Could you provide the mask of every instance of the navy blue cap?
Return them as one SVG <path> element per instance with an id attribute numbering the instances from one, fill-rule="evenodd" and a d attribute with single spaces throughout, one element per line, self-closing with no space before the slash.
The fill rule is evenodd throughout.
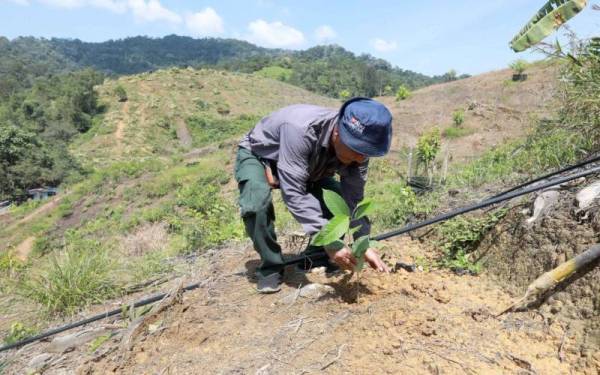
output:
<path id="1" fill-rule="evenodd" d="M 349 100 L 343 104 L 340 112 L 338 129 L 342 143 L 354 151 L 369 157 L 378 157 L 386 154 L 390 148 L 392 133 L 392 116 L 388 109 L 381 103 L 372 99 L 360 97 L 356 97 Z"/>

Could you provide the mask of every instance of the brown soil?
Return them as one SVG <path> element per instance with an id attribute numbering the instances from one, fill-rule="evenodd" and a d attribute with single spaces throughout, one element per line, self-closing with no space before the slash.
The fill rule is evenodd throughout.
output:
<path id="1" fill-rule="evenodd" d="M 124 114 L 124 118 L 120 119 L 117 124 L 117 127 L 115 133 L 115 137 L 120 148 L 124 138 L 124 131 L 126 123 L 127 115 L 128 117 L 129 101 L 125 102 L 121 109 L 121 110 Z"/>
<path id="2" fill-rule="evenodd" d="M 25 262 L 28 258 L 33 248 L 34 243 L 36 238 L 32 236 L 26 239 L 20 244 L 15 248 L 15 254 L 16 258 L 23 262 Z"/>
<path id="3" fill-rule="evenodd" d="M 566 333 L 560 321 L 548 321 L 536 313 L 513 313 L 495 319 L 494 316 L 514 299 L 484 276 L 458 276 L 446 271 L 398 272 L 386 276 L 367 270 L 361 278 L 359 302 L 355 302 L 356 290 L 354 280 L 348 282 L 348 275 L 301 274 L 289 272 L 283 290 L 274 295 L 257 295 L 253 283 L 244 276 L 257 264 L 255 253 L 250 249 L 227 248 L 212 252 L 201 258 L 193 281 L 205 280 L 204 287 L 185 294 L 182 304 L 176 304 L 154 319 L 134 338 L 132 351 L 119 347 L 123 330 L 93 353 L 88 353 L 88 345 L 83 345 L 72 352 L 54 356 L 57 360 L 46 373 L 56 373 L 65 369 L 83 374 L 100 373 L 150 374 L 251 373 L 424 373 L 538 373 L 542 374 L 583 373 L 594 374 L 600 367 L 600 352 L 581 358 L 571 334 Z M 426 255 L 417 243 L 403 238 L 388 242 L 385 260 L 394 265 L 397 260 L 408 262 Z M 317 299 L 294 298 L 297 288 L 310 282 L 318 282 L 332 286 L 335 290 Z M 21 350 L 7 371 L 22 369 L 34 356 L 44 351 L 48 344 L 40 343 Z"/>
<path id="4" fill-rule="evenodd" d="M 472 131 L 472 134 L 456 139 L 445 139 L 443 143 L 455 161 L 464 161 L 506 141 L 518 138 L 526 134 L 533 124 L 533 119 L 546 117 L 554 112 L 556 100 L 555 96 L 557 67 L 553 66 L 537 66 L 528 70 L 529 77 L 526 81 L 517 83 L 511 81 L 512 71 L 508 69 L 482 74 L 469 78 L 452 82 L 429 86 L 414 92 L 408 100 L 397 101 L 392 97 L 378 98 L 390 108 L 394 119 L 394 139 L 391 151 L 397 151 L 405 147 L 414 147 L 420 134 L 433 127 L 439 127 L 441 131 L 453 125 L 452 115 L 455 110 L 461 109 L 465 110 L 463 127 Z"/>
<path id="5" fill-rule="evenodd" d="M 531 213 L 527 211 L 512 210 L 508 216 L 489 233 L 479 247 L 477 256 L 483 260 L 492 275 L 509 290 L 522 295 L 529 284 L 542 274 L 585 251 L 591 246 L 600 242 L 600 215 L 597 207 L 581 212 L 577 210 L 574 196 L 577 190 L 586 185 L 582 185 L 562 192 L 557 205 L 545 216 L 531 227 L 525 222 Z M 549 320 L 562 320 L 577 337 L 578 346 L 582 354 L 587 355 L 600 347 L 600 267 L 597 263 L 589 272 L 575 277 L 562 284 L 559 290 L 550 296 L 540 310 Z"/>
<path id="6" fill-rule="evenodd" d="M 187 149 L 191 148 L 192 144 L 192 138 L 186 125 L 183 119 L 179 118 L 176 121 L 177 125 L 176 132 L 177 136 L 182 147 L 186 148 Z"/>

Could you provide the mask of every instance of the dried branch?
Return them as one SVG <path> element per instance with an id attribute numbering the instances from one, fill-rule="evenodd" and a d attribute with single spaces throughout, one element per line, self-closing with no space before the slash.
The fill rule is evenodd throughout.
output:
<path id="1" fill-rule="evenodd" d="M 320 370 L 322 371 L 329 367 L 340 359 L 342 354 L 343 349 L 346 347 L 346 344 L 343 344 L 338 347 L 338 348 L 336 357 L 331 360 L 331 361 L 321 367 Z"/>

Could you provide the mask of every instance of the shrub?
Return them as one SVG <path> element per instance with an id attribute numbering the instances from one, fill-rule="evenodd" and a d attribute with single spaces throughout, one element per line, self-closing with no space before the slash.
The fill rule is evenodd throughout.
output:
<path id="1" fill-rule="evenodd" d="M 15 256 L 12 251 L 3 251 L 0 254 L 0 275 L 5 275 L 11 278 L 14 273 L 19 271 L 25 267 L 22 261 Z"/>
<path id="2" fill-rule="evenodd" d="M 438 234 L 441 239 L 438 243 L 443 253 L 442 259 L 441 257 L 439 264 L 446 267 L 467 269 L 477 273 L 480 269 L 480 265 L 471 261 L 467 255 L 476 248 L 487 232 L 491 229 L 503 218 L 507 211 L 506 209 L 502 209 L 481 218 L 467 217 L 461 216 L 445 222 L 440 225 L 437 230 Z"/>
<path id="3" fill-rule="evenodd" d="M 126 91 L 123 86 L 119 85 L 115 87 L 114 92 L 114 93 L 117 98 L 119 102 L 124 102 L 128 100 L 128 97 Z"/>
<path id="4" fill-rule="evenodd" d="M 518 59 L 508 65 L 513 70 L 515 74 L 521 74 L 526 70 L 529 65 L 527 61 L 522 59 Z"/>
<path id="5" fill-rule="evenodd" d="M 457 80 L 457 74 L 456 70 L 452 69 L 451 69 L 443 75 L 442 78 L 444 82 L 449 82 Z"/>
<path id="6" fill-rule="evenodd" d="M 340 91 L 339 94 L 340 99 L 344 100 L 348 100 L 351 96 L 351 92 L 349 90 L 345 89 L 344 89 Z"/>
<path id="7" fill-rule="evenodd" d="M 398 89 L 396 93 L 396 101 L 408 99 L 411 95 L 411 93 L 409 89 L 406 86 L 402 85 L 398 88 Z"/>
<path id="8" fill-rule="evenodd" d="M 420 136 L 417 143 L 417 157 L 420 162 L 425 164 L 427 170 L 430 166 L 435 159 L 440 149 L 441 145 L 441 139 L 440 132 L 439 128 L 436 127 Z"/>
<path id="9" fill-rule="evenodd" d="M 595 151 L 600 147 L 600 100 L 597 100 L 600 96 L 600 37 L 596 37 L 583 44 L 578 54 L 568 54 L 564 57 L 567 62 L 562 73 L 564 85 L 562 88 L 564 93 L 564 101 L 560 113 L 562 123 L 573 131 L 581 134 L 587 139 L 592 140 Z"/>
<path id="10" fill-rule="evenodd" d="M 393 94 L 393 89 L 391 85 L 386 85 L 383 90 L 383 95 L 388 96 L 394 95 Z"/>
<path id="11" fill-rule="evenodd" d="M 229 104 L 225 103 L 217 103 L 216 111 L 221 115 L 226 115 L 230 113 L 230 108 Z"/>
<path id="12" fill-rule="evenodd" d="M 459 109 L 455 111 L 454 111 L 452 115 L 454 125 L 457 126 L 457 127 L 462 125 L 464 121 L 464 111 L 463 109 Z"/>

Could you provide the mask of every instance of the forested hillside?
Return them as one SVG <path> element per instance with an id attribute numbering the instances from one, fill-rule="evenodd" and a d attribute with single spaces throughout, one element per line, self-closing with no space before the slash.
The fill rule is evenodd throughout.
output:
<path id="1" fill-rule="evenodd" d="M 91 127 L 94 115 L 100 112 L 94 86 L 103 82 L 103 76 L 90 69 L 56 76 L 38 77 L 31 85 L 15 76 L 10 76 L 9 80 L 14 79 L 15 84 L 10 91 L 0 95 L 0 181 L 0 201 L 8 198 L 17 199 L 24 198 L 27 189 L 59 184 L 68 176 L 80 171 L 79 167 L 68 151 L 68 144 L 75 135 L 86 131 Z"/>
<path id="2" fill-rule="evenodd" d="M 134 74 L 174 66 L 212 67 L 249 73 L 257 72 L 268 77 L 282 80 L 318 93 L 341 98 L 353 95 L 371 96 L 394 92 L 403 85 L 413 89 L 458 78 L 453 72 L 440 76 L 432 77 L 393 66 L 387 61 L 365 54 L 358 56 L 336 45 L 319 46 L 303 51 L 293 51 L 262 48 L 241 40 L 212 38 L 196 39 L 182 36 L 170 35 L 162 38 L 134 37 L 97 43 L 92 43 L 68 39 L 41 39 L 20 37 L 11 41 L 0 39 L 0 65 L 5 66 L 19 61 L 40 73 L 56 73 L 79 68 L 91 67 L 107 74 L 115 75 Z"/>

